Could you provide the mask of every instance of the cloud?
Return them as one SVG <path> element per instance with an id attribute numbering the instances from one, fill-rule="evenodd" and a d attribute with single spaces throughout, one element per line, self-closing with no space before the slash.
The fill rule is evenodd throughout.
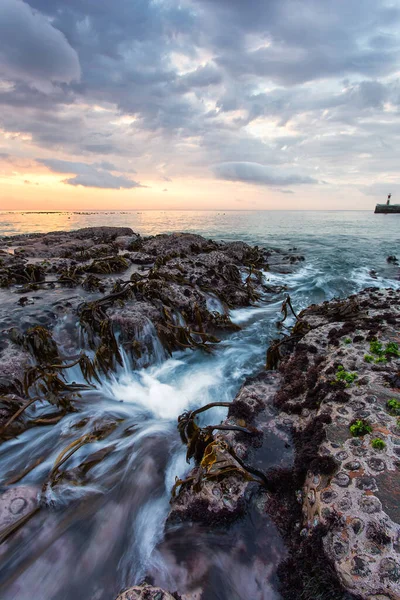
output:
<path id="1" fill-rule="evenodd" d="M 220 84 L 222 80 L 222 73 L 214 64 L 208 63 L 186 74 L 180 78 L 179 84 L 185 86 L 187 89 L 209 87 L 208 86 Z"/>
<path id="2" fill-rule="evenodd" d="M 0 7 L 0 73 L 5 77 L 13 81 L 20 80 L 39 85 L 50 82 L 60 82 L 69 83 L 80 78 L 81 73 L 78 55 L 76 51 L 71 47 L 63 33 L 54 27 L 44 15 L 35 11 L 26 3 L 21 0 L 1 0 Z"/>
<path id="3" fill-rule="evenodd" d="M 58 173 L 62 173 L 75 174 L 75 176 L 64 180 L 63 182 L 69 185 L 109 189 L 130 189 L 139 187 L 143 187 L 141 184 L 125 177 L 114 175 L 104 168 L 104 163 L 100 164 L 96 163 L 92 164 L 54 159 L 37 159 L 37 162 L 41 163 L 52 171 Z"/>
<path id="4" fill-rule="evenodd" d="M 75 186 L 79 186 L 109 189 L 129 189 L 143 187 L 140 183 L 131 180 L 121 176 L 115 176 L 105 171 L 94 171 L 92 173 L 84 174 L 75 176 L 75 177 L 64 180 L 64 183 Z"/>
<path id="5" fill-rule="evenodd" d="M 132 163 L 142 179 L 155 177 L 160 181 L 196 181 L 210 177 L 210 167 L 217 179 L 277 187 L 284 194 L 296 185 L 326 181 L 339 189 L 360 189 L 379 180 L 400 181 L 396 156 L 400 141 L 400 41 L 398 36 L 400 6 L 391 0 L 349 0 L 329 3 L 318 0 L 197 0 L 163 1 L 99 0 L 0 0 L 0 85 L 0 130 L 6 134 L 1 150 L 11 156 L 62 158 L 68 166 L 52 163 L 52 168 L 69 174 L 68 184 L 118 188 L 134 186 Z"/>
<path id="6" fill-rule="evenodd" d="M 214 166 L 213 170 L 217 178 L 232 181 L 238 181 L 258 185 L 274 186 L 283 185 L 308 184 L 317 184 L 316 180 L 308 176 L 302 176 L 295 173 L 283 173 L 266 166 L 257 163 L 243 162 L 231 162 L 227 163 L 222 163 Z"/>

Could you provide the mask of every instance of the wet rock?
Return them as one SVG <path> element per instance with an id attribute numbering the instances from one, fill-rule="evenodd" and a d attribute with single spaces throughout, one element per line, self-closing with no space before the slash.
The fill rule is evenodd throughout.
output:
<path id="1" fill-rule="evenodd" d="M 34 486 L 22 485 L 10 487 L 0 494 L 0 536 L 11 526 L 16 524 L 20 520 L 21 520 L 38 507 L 38 488 Z"/>
<path id="2" fill-rule="evenodd" d="M 385 463 L 382 459 L 374 457 L 371 457 L 367 462 L 368 466 L 374 471 L 378 471 L 380 472 L 385 470 Z"/>
<path id="3" fill-rule="evenodd" d="M 359 518 L 353 518 L 351 522 L 351 526 L 355 534 L 358 535 L 362 532 L 365 526 L 363 520 Z"/>
<path id="4" fill-rule="evenodd" d="M 361 464 L 359 461 L 355 460 L 354 461 L 350 461 L 346 463 L 343 465 L 346 470 L 351 471 L 356 471 L 360 469 L 361 465 Z"/>
<path id="5" fill-rule="evenodd" d="M 359 506 L 362 512 L 369 514 L 377 513 L 381 511 L 382 505 L 378 498 L 374 496 L 363 496 L 359 501 Z"/>
<path id="6" fill-rule="evenodd" d="M 344 497 L 338 502 L 338 506 L 341 511 L 348 511 L 352 506 L 353 505 L 351 497 Z"/>
<path id="7" fill-rule="evenodd" d="M 337 497 L 338 495 L 335 491 L 331 490 L 326 490 L 321 493 L 321 498 L 322 502 L 326 503 L 330 503 L 334 501 Z"/>
<path id="8" fill-rule="evenodd" d="M 146 584 L 141 585 L 132 587 L 126 590 L 119 595 L 116 600 L 179 600 L 180 596 L 175 593 L 172 595 L 158 587 L 154 587 L 150 585 Z"/>
<path id="9" fill-rule="evenodd" d="M 400 563 L 395 560 L 391 558 L 384 558 L 380 563 L 379 571 L 382 578 L 384 579 L 388 579 L 393 582 L 400 582 Z"/>
<path id="10" fill-rule="evenodd" d="M 361 490 L 377 491 L 378 487 L 375 479 L 376 478 L 364 476 L 366 477 L 361 477 L 357 478 L 355 483 L 357 488 Z"/>
<path id="11" fill-rule="evenodd" d="M 347 487 L 351 484 L 351 480 L 348 474 L 344 472 L 340 472 L 333 478 L 332 483 L 333 483 L 341 487 Z"/>
<path id="12" fill-rule="evenodd" d="M 352 566 L 351 573 L 358 577 L 364 578 L 368 576 L 371 572 L 369 566 L 369 562 L 368 557 L 358 556 L 354 556 L 352 562 Z"/>

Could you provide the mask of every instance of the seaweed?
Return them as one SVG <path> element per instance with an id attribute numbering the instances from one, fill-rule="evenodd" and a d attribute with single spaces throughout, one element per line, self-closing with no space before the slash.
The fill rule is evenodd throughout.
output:
<path id="1" fill-rule="evenodd" d="M 375 449 L 378 450 L 382 450 L 386 447 L 386 443 L 381 438 L 377 437 L 378 438 L 374 438 L 371 442 L 371 446 Z"/>
<path id="2" fill-rule="evenodd" d="M 357 373 L 348 372 L 344 369 L 343 365 L 339 365 L 337 368 L 336 376 L 335 378 L 335 382 L 344 382 L 346 388 L 349 388 L 351 385 L 358 377 Z"/>
<path id="3" fill-rule="evenodd" d="M 359 420 L 355 420 L 352 424 L 350 424 L 349 430 L 350 428 L 350 433 L 355 437 L 362 437 L 367 434 L 369 434 L 372 432 L 372 428 L 370 424 L 365 421 L 361 419 L 357 419 Z"/>
<path id="4" fill-rule="evenodd" d="M 89 265 L 85 267 L 85 271 L 88 273 L 102 274 L 106 275 L 107 274 L 117 273 L 125 271 L 129 266 L 129 261 L 125 258 L 121 256 L 117 255 L 118 256 L 112 256 L 100 259 L 96 259 Z"/>
<path id="5" fill-rule="evenodd" d="M 33 285 L 37 283 L 45 281 L 45 271 L 42 266 L 35 264 L 18 264 L 10 267 L 2 269 L 0 275 L 0 287 L 8 287 L 15 284 L 22 284 Z"/>
<path id="6" fill-rule="evenodd" d="M 393 416 L 400 416 L 400 401 L 399 401 L 394 398 L 391 398 L 393 399 L 388 400 L 386 404 L 389 413 Z"/>
<path id="7" fill-rule="evenodd" d="M 206 405 L 194 411 L 184 412 L 178 419 L 178 429 L 183 443 L 187 445 L 186 459 L 188 463 L 193 457 L 199 469 L 194 474 L 183 480 L 177 477 L 172 492 L 172 498 L 176 496 L 176 491 L 182 484 L 192 483 L 194 491 L 200 491 L 202 481 L 225 476 L 233 472 L 238 473 L 249 481 L 255 481 L 266 487 L 270 484 L 263 473 L 243 463 L 226 441 L 214 438 L 213 430 L 236 431 L 250 435 L 255 434 L 256 430 L 234 425 L 212 425 L 201 428 L 195 422 L 195 416 L 213 407 L 220 406 L 229 407 L 231 403 L 223 402 L 214 402 Z"/>
<path id="8" fill-rule="evenodd" d="M 81 282 L 81 277 L 82 269 L 77 267 L 71 267 L 61 271 L 59 275 L 57 282 L 68 287 L 74 287 L 78 286 Z"/>

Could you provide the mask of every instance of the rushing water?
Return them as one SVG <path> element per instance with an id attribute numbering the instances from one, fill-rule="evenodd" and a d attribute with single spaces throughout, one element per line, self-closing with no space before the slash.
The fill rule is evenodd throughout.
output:
<path id="1" fill-rule="evenodd" d="M 0 548 L 0 597 L 4 600 L 112 600 L 121 588 L 139 582 L 147 574 L 169 589 L 193 593 L 203 588 L 202 600 L 274 600 L 280 597 L 276 589 L 275 570 L 285 551 L 274 525 L 253 506 L 246 518 L 226 531 L 213 532 L 199 526 L 171 528 L 164 539 L 164 524 L 169 506 L 169 495 L 176 476 L 183 476 L 187 470 L 184 451 L 176 429 L 176 419 L 181 412 L 210 402 L 231 400 L 246 377 L 262 369 L 268 342 L 276 333 L 275 325 L 282 297 L 278 296 L 269 302 L 261 302 L 254 307 L 232 311 L 232 319 L 241 325 L 242 330 L 223 339 L 212 355 L 186 351 L 167 358 L 150 328 L 143 334 L 153 339 L 153 365 L 133 372 L 128 364 L 94 391 L 83 395 L 79 413 L 70 414 L 53 427 L 37 427 L 0 446 L 1 481 L 5 481 L 38 460 L 43 459 L 18 485 L 32 486 L 33 493 L 39 490 L 60 451 L 105 418 L 118 421 L 117 427 L 104 439 L 84 446 L 69 459 L 66 468 L 71 469 L 96 451 L 105 451 L 105 458 L 90 470 L 90 485 L 79 486 L 64 484 L 55 487 L 46 497 L 49 506 L 35 517 L 16 535 Z M 68 229 L 97 225 L 127 225 L 144 235 L 175 231 L 197 232 L 215 239 L 241 239 L 252 244 L 296 249 L 307 259 L 294 275 L 264 274 L 272 284 L 286 284 L 295 308 L 300 309 L 311 303 L 349 294 L 371 285 L 400 287 L 399 268 L 386 263 L 386 256 L 393 254 L 400 256 L 400 217 L 357 212 L 167 212 L 145 211 L 140 213 L 44 214 L 0 213 L 0 234 L 7 235 L 26 232 Z M 288 460 L 282 444 L 272 435 L 263 442 L 263 468 Z M 214 423 L 224 418 L 227 409 L 215 409 L 205 418 Z M 78 382 L 78 371 L 70 375 Z"/>

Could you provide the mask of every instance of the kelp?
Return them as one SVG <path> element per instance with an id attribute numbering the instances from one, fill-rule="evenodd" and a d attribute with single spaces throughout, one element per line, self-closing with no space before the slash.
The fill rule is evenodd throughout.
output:
<path id="1" fill-rule="evenodd" d="M 42 399 L 38 397 L 34 397 L 29 400 L 18 409 L 6 422 L 0 429 L 0 438 L 3 438 L 6 432 L 6 431 L 14 421 L 20 417 L 24 411 L 36 402 Z"/>
<path id="2" fill-rule="evenodd" d="M 104 290 L 104 285 L 102 284 L 102 280 L 92 274 L 88 274 L 82 282 L 82 287 L 84 290 L 89 292 L 102 291 Z"/>
<path id="3" fill-rule="evenodd" d="M 31 387 L 38 382 L 44 383 L 46 387 L 41 390 L 56 394 L 57 392 L 82 390 L 88 388 L 84 384 L 66 383 L 64 374 L 62 372 L 79 364 L 83 377 L 91 388 L 93 380 L 100 382 L 95 365 L 86 354 L 82 354 L 75 360 L 71 363 L 63 364 L 48 364 L 44 366 L 37 365 L 27 370 L 24 379 L 24 385 L 25 393 L 28 394 Z"/>
<path id="4" fill-rule="evenodd" d="M 280 351 L 280 347 L 285 340 L 274 339 L 271 343 L 267 350 L 266 357 L 266 370 L 276 370 L 282 357 Z"/>
<path id="5" fill-rule="evenodd" d="M 250 265 L 249 269 L 249 273 L 246 279 L 244 285 L 249 297 L 249 301 L 252 302 L 259 300 L 261 296 L 255 290 L 252 279 L 254 273 L 256 277 L 259 284 L 262 277 L 262 275 L 259 271 L 255 270 L 253 265 Z"/>
<path id="6" fill-rule="evenodd" d="M 57 345 L 49 331 L 45 328 L 41 326 L 35 326 L 35 327 L 28 329 L 23 339 L 23 345 L 33 356 L 39 363 L 49 363 L 59 360 L 59 354 Z"/>
<path id="7" fill-rule="evenodd" d="M 262 249 L 261 251 L 257 245 L 253 247 L 249 247 L 246 251 L 243 258 L 243 263 L 247 266 L 253 266 L 253 267 L 257 266 L 262 268 L 266 265 Z"/>
<path id="8" fill-rule="evenodd" d="M 16 327 L 10 329 L 8 333 L 11 340 L 16 344 L 22 347 L 26 350 L 40 363 L 45 363 L 57 361 L 59 360 L 59 354 L 57 345 L 49 331 L 44 327 L 40 326 L 36 326 L 31 328 L 24 334 Z"/>
<path id="9" fill-rule="evenodd" d="M 102 274 L 105 275 L 109 274 L 122 272 L 126 270 L 129 266 L 129 261 L 125 258 L 121 256 L 117 255 L 94 260 L 91 264 L 85 267 L 85 271 L 88 273 Z"/>
<path id="10" fill-rule="evenodd" d="M 29 425 L 50 424 L 56 422 L 54 419 L 60 420 L 65 413 L 75 411 L 72 401 L 79 396 L 79 392 L 93 387 L 92 380 L 100 381 L 94 364 L 87 355 L 83 354 L 71 363 L 63 364 L 44 364 L 36 365 L 26 370 L 24 375 L 23 386 L 25 395 L 28 399 L 8 420 L 0 430 L 0 437 L 4 437 L 6 431 L 14 421 L 20 417 L 30 406 L 39 401 L 46 401 L 56 406 L 62 410 L 58 415 L 43 420 L 39 419 L 31 421 Z M 71 368 L 77 365 L 80 367 L 82 374 L 88 385 L 72 383 L 67 383 L 63 371 Z M 38 393 L 33 397 L 29 398 L 32 388 Z M 51 353 L 50 357 L 59 360 L 59 356 L 54 357 Z M 42 331 L 39 335 L 43 335 Z M 47 339 L 46 335 L 43 339 Z"/>
<path id="11" fill-rule="evenodd" d="M 178 347 L 183 348 L 194 349 L 199 348 L 207 352 L 211 352 L 214 344 L 220 343 L 220 339 L 213 335 L 205 332 L 201 314 L 199 307 L 196 304 L 193 309 L 193 316 L 197 323 L 198 331 L 186 326 L 176 324 L 174 320 L 172 311 L 163 304 L 162 310 L 164 319 L 162 324 L 158 323 L 156 326 L 156 330 L 162 344 L 170 353 Z"/>
<path id="12" fill-rule="evenodd" d="M 117 302 L 123 303 L 127 299 L 131 298 L 133 293 L 132 284 L 130 281 L 119 281 L 114 285 L 113 292 L 96 301 L 84 303 L 78 308 L 78 313 L 81 327 L 87 338 L 88 345 L 95 353 L 93 364 L 95 370 L 100 371 L 107 375 L 110 371 L 115 370 L 117 364 L 122 366 L 123 362 L 119 346 L 113 328 L 112 322 L 108 317 L 106 311 L 107 307 Z"/>
<path id="13" fill-rule="evenodd" d="M 296 320 L 294 325 L 291 329 L 291 336 L 286 335 L 281 339 L 273 339 L 267 350 L 266 357 L 266 370 L 274 370 L 278 368 L 280 360 L 282 359 L 281 348 L 283 346 L 295 337 L 300 338 L 310 331 L 310 325 L 296 314 L 292 305 L 290 296 L 288 294 L 281 306 L 281 313 L 283 314 L 283 318 L 277 323 L 277 327 L 280 329 L 287 318 L 289 309 Z"/>
<path id="14" fill-rule="evenodd" d="M 87 444 L 104 439 L 114 430 L 118 423 L 118 421 L 105 424 L 82 436 L 68 444 L 58 455 L 52 468 L 47 477 L 42 485 L 42 490 L 41 503 L 28 513 L 1 531 L 0 537 L 0 544 L 1 544 L 30 520 L 34 516 L 45 507 L 46 502 L 45 497 L 47 491 L 62 482 L 66 475 L 66 471 L 60 471 L 60 469 L 71 457 L 76 452 L 82 447 Z M 115 447 L 110 447 L 97 452 L 97 457 L 92 456 L 84 460 L 81 466 L 83 474 L 107 456 Z M 42 456 L 20 473 L 10 478 L 5 485 L 12 485 L 19 481 L 47 458 L 46 456 Z"/>
<path id="15" fill-rule="evenodd" d="M 215 479 L 220 480 L 227 476 L 234 474 L 238 475 L 248 481 L 253 481 L 268 489 L 270 488 L 270 484 L 267 478 L 262 472 L 247 465 L 241 460 L 227 442 L 219 439 L 212 439 L 204 448 L 203 454 L 195 473 L 184 479 L 175 478 L 175 483 L 171 491 L 171 501 L 176 497 L 177 489 L 183 485 L 191 483 L 195 492 L 199 492 L 204 481 Z"/>
<path id="16" fill-rule="evenodd" d="M 17 483 L 33 470 L 48 457 L 44 455 L 37 459 L 31 464 L 27 466 L 24 470 L 13 475 L 6 480 L 2 485 L 5 487 Z"/>
<path id="17" fill-rule="evenodd" d="M 295 318 L 297 320 L 298 318 L 293 308 L 291 301 L 290 295 L 287 295 L 286 299 L 283 302 L 281 308 L 281 313 L 284 315 L 282 319 L 279 323 L 283 323 L 286 319 L 288 315 L 288 307 Z"/>
<path id="18" fill-rule="evenodd" d="M 53 487 L 62 481 L 66 475 L 66 471 L 60 471 L 60 469 L 69 459 L 73 455 L 82 447 L 87 444 L 102 440 L 109 436 L 123 419 L 119 419 L 118 421 L 110 421 L 105 423 L 101 423 L 89 433 L 84 434 L 75 440 L 71 442 L 59 453 L 49 474 L 42 486 L 42 494 L 45 494 L 48 489 Z M 82 464 L 87 465 L 89 459 L 85 459 Z M 94 463 L 85 470 L 89 470 L 94 464 Z M 107 454 L 103 454 L 101 458 L 105 458 Z"/>
<path id="19" fill-rule="evenodd" d="M 177 478 L 172 490 L 172 498 L 176 496 L 176 491 L 182 484 L 192 483 L 195 491 L 200 491 L 202 481 L 226 476 L 233 472 L 239 473 L 249 481 L 256 481 L 264 485 L 268 485 L 268 481 L 263 473 L 244 464 L 227 442 L 214 438 L 213 431 L 217 430 L 226 431 L 236 431 L 251 435 L 257 431 L 236 425 L 212 425 L 201 428 L 195 421 L 197 415 L 211 408 L 219 406 L 230 407 L 230 402 L 213 402 L 193 411 L 187 411 L 178 417 L 178 429 L 182 441 L 187 447 L 186 459 L 188 463 L 192 457 L 198 466 L 196 473 L 183 480 Z"/>
<path id="20" fill-rule="evenodd" d="M 82 279 L 82 267 L 69 267 L 71 268 L 63 269 L 60 273 L 57 282 L 64 286 L 71 287 L 76 287 L 81 283 Z"/>
<path id="21" fill-rule="evenodd" d="M 2 268 L 0 272 L 0 287 L 8 287 L 15 284 L 34 284 L 45 280 L 45 271 L 42 266 L 35 264 L 17 264 L 12 266 Z"/>

